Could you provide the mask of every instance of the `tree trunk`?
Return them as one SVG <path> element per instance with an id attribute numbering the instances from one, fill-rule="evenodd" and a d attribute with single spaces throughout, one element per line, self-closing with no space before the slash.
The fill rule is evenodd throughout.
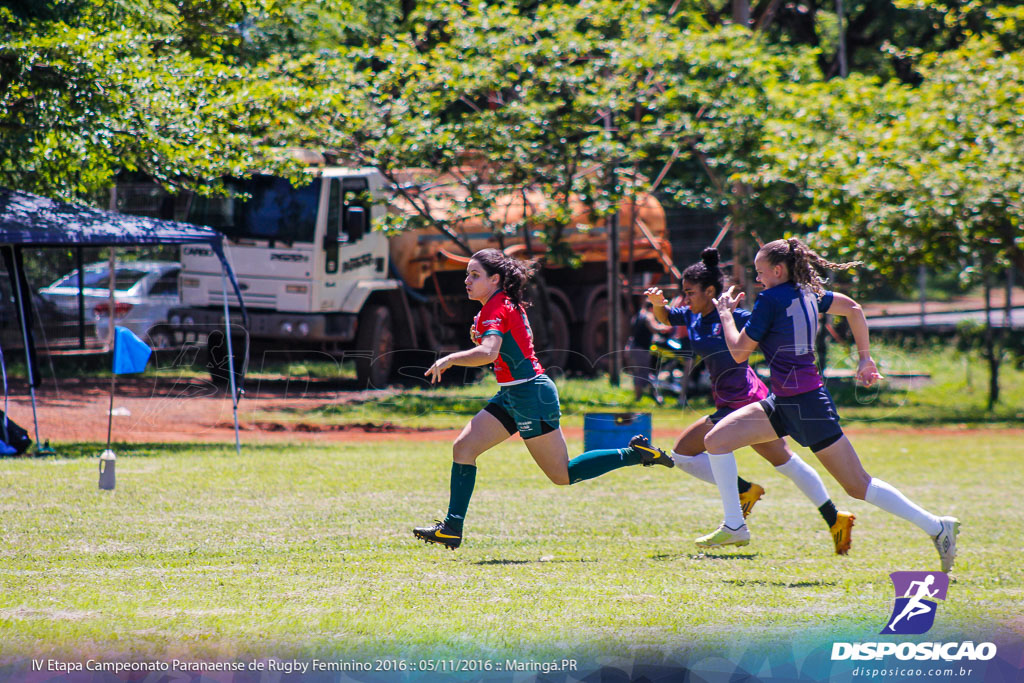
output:
<path id="1" fill-rule="evenodd" d="M 991 318 L 992 311 L 991 300 L 991 278 L 986 274 L 985 281 L 985 354 L 989 367 L 989 388 L 988 411 L 992 411 L 999 399 L 999 372 L 1000 360 L 996 350 Z"/>
<path id="2" fill-rule="evenodd" d="M 750 23 L 750 5 L 749 0 L 732 0 L 732 13 L 733 21 L 738 25 L 746 27 L 749 27 Z"/>
<path id="3" fill-rule="evenodd" d="M 618 233 L 618 213 L 613 213 L 605 220 L 608 227 L 608 304 L 609 378 L 610 385 L 614 387 L 620 386 L 620 360 L 624 344 L 619 335 L 621 303 L 620 286 L 620 247 Z"/>
<path id="4" fill-rule="evenodd" d="M 838 24 L 838 34 L 837 57 L 839 74 L 840 78 L 847 78 L 848 74 L 848 59 L 846 39 L 846 24 L 843 0 L 835 0 L 835 5 Z"/>

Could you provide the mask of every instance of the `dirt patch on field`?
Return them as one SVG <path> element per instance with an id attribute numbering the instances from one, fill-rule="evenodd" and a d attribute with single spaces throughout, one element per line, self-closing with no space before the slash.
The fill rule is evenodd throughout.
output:
<path id="1" fill-rule="evenodd" d="M 279 413 L 302 415 L 334 405 L 387 399 L 398 390 L 356 391 L 342 383 L 301 381 L 265 381 L 253 384 L 239 404 L 239 424 L 243 443 L 354 442 L 386 440 L 453 441 L 460 429 L 404 425 L 394 422 L 360 422 L 341 425 L 302 421 L 267 421 L 266 414 Z M 230 395 L 203 380 L 119 378 L 114 400 L 113 441 L 121 443 L 200 442 L 232 442 L 235 436 Z M 110 380 L 76 379 L 42 386 L 37 392 L 40 439 L 61 442 L 104 442 L 107 437 L 107 418 L 110 405 Z M 10 386 L 10 417 L 32 432 L 32 410 L 27 386 L 15 383 Z M 664 424 L 654 430 L 654 439 L 664 447 L 670 445 L 693 414 L 685 413 L 676 424 Z M 964 426 L 918 428 L 917 433 L 952 436 L 969 430 Z M 855 436 L 858 432 L 905 434 L 907 430 L 854 424 L 848 430 Z M 564 427 L 567 438 L 582 439 L 582 427 Z M 1023 434 L 1024 430 L 1001 429 L 983 430 L 987 433 Z"/>
<path id="2" fill-rule="evenodd" d="M 234 440 L 234 424 L 230 394 L 202 380 L 119 378 L 113 402 L 113 441 L 123 443 L 183 442 L 230 442 Z M 269 381 L 253 385 L 239 403 L 239 426 L 244 442 L 362 441 L 384 439 L 400 439 L 415 434 L 417 439 L 452 440 L 460 430 L 405 426 L 391 422 L 336 425 L 302 422 L 266 421 L 266 413 L 288 412 L 300 415 L 332 405 L 378 400 L 393 395 L 394 391 L 354 391 L 339 383 Z M 110 403 L 110 380 L 63 379 L 58 386 L 45 385 L 36 392 L 40 438 L 62 442 L 105 441 L 107 437 L 107 421 Z M 32 433 L 32 411 L 28 387 L 15 385 L 10 386 L 10 416 Z"/>

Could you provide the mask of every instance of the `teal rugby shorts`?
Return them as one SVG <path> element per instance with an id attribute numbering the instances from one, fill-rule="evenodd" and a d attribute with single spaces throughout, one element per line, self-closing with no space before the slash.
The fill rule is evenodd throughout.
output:
<path id="1" fill-rule="evenodd" d="M 557 388 L 551 379 L 545 374 L 541 374 L 528 381 L 514 385 L 504 386 L 490 399 L 484 410 L 495 416 L 511 434 L 519 432 L 523 439 L 533 438 L 557 430 L 559 426 L 560 410 Z"/>

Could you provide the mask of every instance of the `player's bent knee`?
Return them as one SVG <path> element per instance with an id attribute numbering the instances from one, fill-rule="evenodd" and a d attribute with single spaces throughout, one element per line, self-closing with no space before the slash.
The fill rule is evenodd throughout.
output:
<path id="1" fill-rule="evenodd" d="M 725 453 L 733 449 L 729 443 L 727 435 L 720 432 L 716 428 L 706 435 L 704 441 L 705 448 L 708 453 Z"/>
<path id="2" fill-rule="evenodd" d="M 479 455 L 475 450 L 460 441 L 456 441 L 453 445 L 452 454 L 453 452 L 453 461 L 457 463 L 471 465 L 475 464 L 476 460 Z"/>
<path id="3" fill-rule="evenodd" d="M 843 481 L 841 483 L 847 495 L 858 500 L 863 500 L 865 499 L 870 479 L 862 480 L 858 478 L 856 481 Z"/>
<path id="4" fill-rule="evenodd" d="M 568 469 L 552 472 L 542 468 L 542 470 L 552 484 L 559 486 L 566 486 L 571 483 L 569 478 Z"/>
<path id="5" fill-rule="evenodd" d="M 849 496 L 855 499 L 860 500 L 864 500 L 866 495 L 866 489 L 858 486 L 844 486 L 844 489 Z"/>

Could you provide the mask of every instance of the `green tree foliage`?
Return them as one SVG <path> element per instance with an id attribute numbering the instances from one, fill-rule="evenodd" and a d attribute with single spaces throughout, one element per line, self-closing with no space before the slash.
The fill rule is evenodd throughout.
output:
<path id="1" fill-rule="evenodd" d="M 919 263 L 933 267 L 959 267 L 964 281 L 981 282 L 990 272 L 1024 267 L 1024 121 L 1019 114 L 1024 97 L 1024 52 L 1003 52 L 995 39 L 974 39 L 958 50 L 930 56 L 922 62 L 923 82 L 917 87 L 859 77 L 789 88 L 779 94 L 779 109 L 786 114 L 770 123 L 772 142 L 765 148 L 766 167 L 747 178 L 753 183 L 787 183 L 796 189 L 801 203 L 790 206 L 792 220 L 813 230 L 816 243 L 834 258 L 863 260 L 892 281 L 908 281 Z M 996 350 L 987 351 L 992 369 L 992 403 L 998 395 Z"/>
<path id="2" fill-rule="evenodd" d="M 766 167 L 749 179 L 755 183 L 784 181 L 799 189 L 804 209 L 790 214 L 794 221 L 816 230 L 820 241 L 839 257 L 867 260 L 891 278 L 911 274 L 903 265 L 962 263 L 967 278 L 984 259 L 989 266 L 1024 268 L 1024 247 L 1021 243 L 1022 191 L 1024 187 L 1024 120 L 1018 115 L 1024 98 L 1024 53 L 1002 53 L 989 41 L 975 41 L 956 51 L 929 58 L 924 64 L 925 80 L 917 87 L 859 77 L 780 90 L 778 112 L 785 115 L 770 122 L 771 142 L 765 149 Z"/>
<path id="3" fill-rule="evenodd" d="M 360 44 L 381 27 L 397 21 L 398 11 L 385 2 L 348 2 L 326 8 L 311 0 L 151 0 L 139 3 L 80 0 L 73 2 L 16 3 L 0 10 L 0 183 L 57 197 L 105 203 L 102 197 L 120 171 L 142 172 L 166 185 L 202 189 L 220 177 L 282 166 L 276 149 L 284 119 L 294 107 L 279 108 L 288 96 L 263 81 L 289 53 L 308 54 L 347 43 Z"/>
<path id="4" fill-rule="evenodd" d="M 561 239 L 563 229 L 577 219 L 566 197 L 581 197 L 597 217 L 609 214 L 620 201 L 647 189 L 671 157 L 699 157 L 685 183 L 673 177 L 670 190 L 688 204 L 709 207 L 732 206 L 737 214 L 764 214 L 759 196 L 736 192 L 733 177 L 757 166 L 770 90 L 777 83 L 819 79 L 810 53 L 773 47 L 745 30 L 727 27 L 711 30 L 672 20 L 652 2 L 622 3 L 601 0 L 543 3 L 526 13 L 518 3 L 465 4 L 445 1 L 419 3 L 407 31 L 364 49 L 349 50 L 335 60 L 307 59 L 281 63 L 282 82 L 302 82 L 308 91 L 293 96 L 301 104 L 292 143 L 332 149 L 351 162 L 377 167 L 396 182 L 398 194 L 416 203 L 415 186 L 403 187 L 399 169 L 423 168 L 460 185 L 458 215 L 482 215 L 495 231 L 531 228 L 559 258 L 570 256 Z M 495 207 L 531 187 L 559 200 L 537 208 L 523 223 L 504 223 Z M 436 222 L 437 216 L 423 216 L 422 222 Z"/>

